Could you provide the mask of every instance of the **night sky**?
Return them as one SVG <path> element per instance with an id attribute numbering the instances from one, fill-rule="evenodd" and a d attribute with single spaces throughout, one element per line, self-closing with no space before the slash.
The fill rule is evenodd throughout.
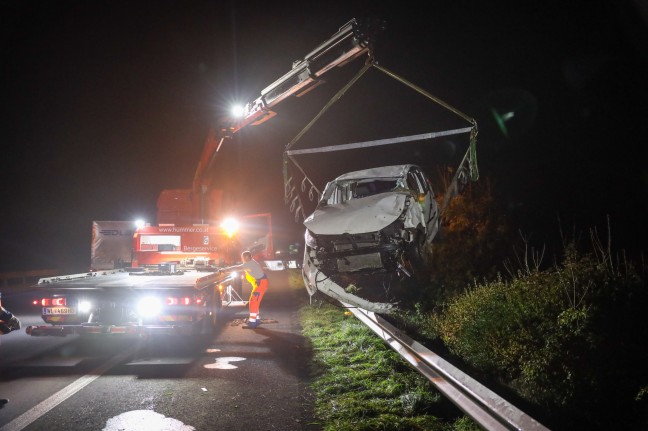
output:
<path id="1" fill-rule="evenodd" d="M 605 232 L 609 215 L 614 246 L 634 252 L 645 250 L 648 197 L 648 7 L 639 0 L 600 0 L 569 2 L 508 2 L 430 1 L 423 12 L 417 2 L 334 1 L 326 2 L 94 1 L 0 1 L 2 58 L 1 175 L 0 271 L 43 268 L 85 271 L 89 265 L 92 220 L 155 220 L 157 196 L 162 189 L 189 188 L 210 127 L 217 126 L 231 103 L 256 99 L 262 89 L 289 71 L 290 67 L 352 18 L 376 17 L 385 21 L 385 30 L 378 35 L 374 52 L 380 64 L 476 119 L 480 130 L 477 148 L 481 179 L 490 179 L 507 207 L 525 220 L 521 228 L 540 244 L 558 231 L 558 219 L 567 229 L 597 227 Z M 282 150 L 363 61 L 357 59 L 303 98 L 287 101 L 275 118 L 257 127 L 245 129 L 229 142 L 215 165 L 215 183 L 240 197 L 236 213 L 272 213 L 276 235 L 283 240 L 301 239 L 302 228 L 283 201 Z M 376 81 L 348 96 L 350 102 L 315 132 L 310 145 L 330 145 L 439 130 L 456 125 L 400 95 L 405 92 Z M 433 167 L 428 142 L 358 154 L 335 153 L 306 163 L 316 181 L 325 181 L 347 170 L 404 161 Z M 493 113 L 515 112 L 504 132 L 496 126 Z"/>

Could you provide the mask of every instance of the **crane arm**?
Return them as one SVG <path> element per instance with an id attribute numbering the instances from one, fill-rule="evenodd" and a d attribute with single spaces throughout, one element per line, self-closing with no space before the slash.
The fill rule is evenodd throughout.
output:
<path id="1" fill-rule="evenodd" d="M 221 145 L 214 145 L 210 140 L 214 138 L 218 141 L 223 137 L 228 138 L 250 124 L 257 125 L 269 119 L 275 115 L 270 109 L 292 95 L 300 96 L 311 90 L 321 83 L 321 76 L 334 67 L 342 67 L 358 57 L 371 51 L 376 34 L 383 29 L 383 22 L 375 20 L 360 21 L 353 18 L 328 39 L 323 42 L 301 60 L 295 62 L 291 70 L 262 90 L 259 97 L 245 105 L 243 114 L 240 118 L 231 120 L 229 125 L 221 127 L 216 133 L 210 131 L 211 136 L 208 140 L 195 177 L 201 177 L 208 166 L 203 166 L 203 160 L 210 160 L 213 152 L 217 152 Z"/>
<path id="2" fill-rule="evenodd" d="M 371 54 L 376 34 L 384 28 L 384 22 L 375 19 L 359 20 L 353 18 L 328 39 L 323 42 L 301 60 L 294 62 L 291 70 L 261 91 L 260 96 L 245 105 L 243 115 L 237 119 L 230 119 L 227 124 L 215 130 L 210 130 L 206 141 L 194 176 L 193 191 L 201 200 L 200 207 L 201 219 L 204 214 L 204 197 L 210 187 L 206 177 L 225 139 L 232 138 L 234 134 L 249 125 L 258 125 L 277 115 L 270 109 L 292 95 L 301 96 L 322 83 L 321 76 L 335 67 L 342 67 L 365 53 Z"/>
<path id="3" fill-rule="evenodd" d="M 382 24 L 375 21 L 359 21 L 354 18 L 344 25 L 338 31 L 308 54 L 301 60 L 294 63 L 290 71 L 261 91 L 261 95 L 256 99 L 246 104 L 242 118 L 232 125 L 229 129 L 230 133 L 235 133 L 249 124 L 258 125 L 275 115 L 270 109 L 292 95 L 300 96 L 311 90 L 321 83 L 320 77 L 334 67 L 342 67 L 356 58 L 371 51 L 375 35 L 381 28 Z"/>

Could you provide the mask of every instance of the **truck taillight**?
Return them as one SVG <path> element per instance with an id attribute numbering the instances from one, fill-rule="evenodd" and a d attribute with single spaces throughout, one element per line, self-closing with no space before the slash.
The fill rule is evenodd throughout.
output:
<path id="1" fill-rule="evenodd" d="M 66 306 L 66 298 L 64 297 L 57 297 L 53 298 L 43 298 L 39 300 L 41 301 L 35 300 L 33 301 L 34 305 L 39 305 L 39 304 L 44 307 L 53 307 Z"/>
<path id="2" fill-rule="evenodd" d="M 194 299 L 191 297 L 167 297 L 166 300 L 166 305 L 170 306 L 181 305 L 191 305 L 194 303 Z M 201 299 L 197 298 L 196 297 L 195 302 L 195 303 L 199 304 L 201 303 Z"/>

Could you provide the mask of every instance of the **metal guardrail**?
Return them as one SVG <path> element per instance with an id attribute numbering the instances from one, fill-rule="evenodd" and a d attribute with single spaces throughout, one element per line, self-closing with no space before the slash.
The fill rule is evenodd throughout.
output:
<path id="1" fill-rule="evenodd" d="M 36 284 L 40 278 L 54 276 L 59 274 L 59 270 L 55 269 L 37 269 L 35 270 L 18 271 L 4 272 L 0 272 L 0 288 L 13 287 L 22 287 Z"/>
<path id="2" fill-rule="evenodd" d="M 547 428 L 509 402 L 466 374 L 399 330 L 375 313 L 347 304 L 341 303 L 357 318 L 365 324 L 414 367 L 418 372 L 424 376 L 445 396 L 487 431 L 508 431 L 513 430 L 536 431 L 547 431 Z"/>

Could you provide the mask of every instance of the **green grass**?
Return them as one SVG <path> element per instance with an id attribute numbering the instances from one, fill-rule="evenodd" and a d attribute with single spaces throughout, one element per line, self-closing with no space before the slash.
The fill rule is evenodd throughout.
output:
<path id="1" fill-rule="evenodd" d="M 480 429 L 457 408 L 444 398 L 427 379 L 414 370 L 411 366 L 361 322 L 341 308 L 319 301 L 309 304 L 298 272 L 292 282 L 296 289 L 304 291 L 304 305 L 299 309 L 303 333 L 310 341 L 313 352 L 312 381 L 312 391 L 315 397 L 315 415 L 318 423 L 324 431 L 353 431 L 374 430 L 397 431 L 446 431 L 450 430 L 471 431 Z"/>

